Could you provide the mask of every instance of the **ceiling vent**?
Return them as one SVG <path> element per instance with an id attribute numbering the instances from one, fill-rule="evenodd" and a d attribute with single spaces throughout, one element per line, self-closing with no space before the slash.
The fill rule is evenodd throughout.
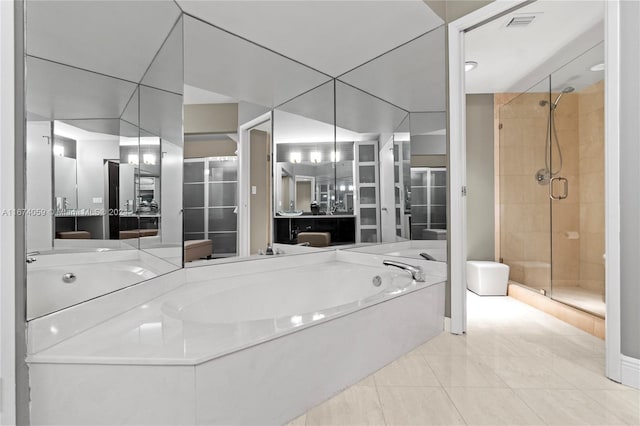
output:
<path id="1" fill-rule="evenodd" d="M 535 18 L 535 15 L 529 15 L 523 16 L 525 15 L 521 16 L 516 16 L 511 19 L 506 26 L 509 27 L 514 27 L 519 28 L 527 26 L 533 22 Z"/>

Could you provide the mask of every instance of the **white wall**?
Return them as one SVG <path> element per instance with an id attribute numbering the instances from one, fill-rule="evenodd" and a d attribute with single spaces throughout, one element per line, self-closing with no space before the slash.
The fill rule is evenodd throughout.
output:
<path id="1" fill-rule="evenodd" d="M 79 209 L 101 210 L 106 208 L 105 204 L 104 159 L 118 159 L 120 155 L 119 150 L 119 137 L 115 137 L 107 140 L 78 140 L 76 144 L 77 170 L 77 176 L 78 188 L 77 193 Z M 94 198 L 99 198 L 103 201 L 96 203 L 92 202 Z"/>
<path id="2" fill-rule="evenodd" d="M 36 122 L 28 122 L 26 129 L 26 147 L 28 160 L 26 174 L 26 180 L 29 190 L 26 195 L 26 209 L 42 209 L 46 211 L 47 215 L 30 215 L 26 216 L 27 240 L 27 250 L 32 252 L 52 249 L 53 227 L 51 212 L 52 208 L 52 186 L 51 182 L 52 170 L 51 122 L 47 121 L 40 121 Z"/>
<path id="3" fill-rule="evenodd" d="M 160 199 L 161 223 L 162 244 L 182 244 L 182 195 L 183 159 L 183 148 L 162 140 L 162 146 L 163 157 L 161 165 L 162 169 L 161 174 L 161 195 Z"/>
<path id="4" fill-rule="evenodd" d="M 15 224 L 13 216 L 0 215 L 0 284 L 0 343 L 0 375 L 2 379 L 1 391 L 2 395 L 0 410 L 0 425 L 16 424 L 15 362 L 15 286 Z M 0 147 L 0 207 L 3 211 L 15 208 L 14 191 L 15 182 L 14 146 L 12 142 L 15 138 L 14 125 L 14 42 L 13 2 L 0 1 L 0 138 L 1 142 Z"/>
<path id="5" fill-rule="evenodd" d="M 640 251 L 640 193 L 637 188 L 640 181 L 640 143 L 640 121 L 637 117 L 640 113 L 640 82 L 638 78 L 640 71 L 640 9 L 640 3 L 633 1 L 621 1 L 620 6 L 620 32 L 621 36 L 620 59 L 620 146 L 620 232 L 621 254 L 620 259 L 621 277 L 620 290 L 621 312 L 621 354 L 640 360 L 640 333 L 638 327 L 640 323 L 640 286 L 639 282 L 640 266 L 638 259 Z"/>
<path id="6" fill-rule="evenodd" d="M 493 94 L 484 95 L 466 95 L 467 126 L 466 128 L 467 186 L 467 255 L 469 260 L 494 260 L 495 254 L 495 211 L 494 188 L 494 134 L 493 125 L 494 109 Z"/>
<path id="7" fill-rule="evenodd" d="M 383 134 L 380 138 L 380 144 L 382 147 L 379 152 L 380 172 L 380 184 L 381 230 L 382 242 L 396 242 L 395 201 L 395 194 L 393 144 L 393 135 L 389 134 Z"/>

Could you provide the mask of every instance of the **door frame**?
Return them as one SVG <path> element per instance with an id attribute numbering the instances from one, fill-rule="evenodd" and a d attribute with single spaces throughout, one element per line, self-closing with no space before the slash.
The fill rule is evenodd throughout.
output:
<path id="1" fill-rule="evenodd" d="M 466 212 L 466 202 L 464 192 L 466 188 L 466 112 L 464 65 L 465 59 L 464 33 L 472 28 L 529 2 L 529 0 L 497 0 L 448 24 L 449 84 L 449 130 L 450 140 L 449 155 L 450 185 L 450 233 L 451 333 L 460 334 L 466 331 Z M 603 1 L 605 9 L 605 247 L 606 257 L 605 261 L 606 321 L 606 376 L 615 381 L 621 381 L 621 363 L 623 359 L 621 352 L 620 323 L 620 256 L 619 173 L 619 107 L 618 103 L 620 90 L 619 76 L 620 66 L 620 9 L 619 0 Z"/>
<path id="2" fill-rule="evenodd" d="M 250 189 L 250 130 L 268 121 L 273 120 L 272 111 L 269 111 L 245 123 L 239 125 L 238 132 L 239 137 L 238 150 L 238 155 L 239 159 L 238 166 L 239 183 L 238 188 L 238 256 L 243 257 L 250 255 Z M 273 155 L 273 142 L 272 144 L 271 155 Z M 270 210 L 269 215 L 273 214 Z"/>

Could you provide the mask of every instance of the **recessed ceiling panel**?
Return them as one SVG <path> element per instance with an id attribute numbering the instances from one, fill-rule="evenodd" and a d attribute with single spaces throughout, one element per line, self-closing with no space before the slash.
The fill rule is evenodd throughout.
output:
<path id="1" fill-rule="evenodd" d="M 329 77 L 268 50 L 195 19 L 185 16 L 184 20 L 185 60 L 185 84 L 232 98 L 237 100 L 270 107 L 274 107 L 302 93 L 327 81 Z"/>
<path id="2" fill-rule="evenodd" d="M 443 20 L 421 0 L 389 1 L 236 1 L 213 1 L 177 0 L 184 11 L 231 32 L 274 50 L 332 76 L 337 76 L 402 44 L 443 24 Z"/>
<path id="3" fill-rule="evenodd" d="M 465 60 L 479 63 L 476 69 L 465 73 L 466 87 L 467 93 L 498 93 L 524 91 L 541 79 L 593 46 L 603 40 L 604 1 L 586 1 L 538 0 L 515 11 L 492 21 L 465 34 Z M 519 16 L 535 16 L 534 20 L 528 25 L 521 27 L 506 26 L 512 19 Z"/>
<path id="4" fill-rule="evenodd" d="M 26 1 L 26 26 L 27 54 L 137 82 L 140 80 L 180 14 L 180 10 L 174 2 L 154 0 L 100 1 L 53 1 Z"/>
<path id="5" fill-rule="evenodd" d="M 49 120 L 60 119 L 108 118 L 119 118 L 136 88 L 135 84 L 125 81 L 31 57 L 27 57 L 26 64 L 26 107 L 28 112 Z"/>
<path id="6" fill-rule="evenodd" d="M 373 94 L 409 111 L 442 111 L 446 110 L 445 89 L 446 85 L 445 66 L 445 47 L 444 26 L 442 26 L 340 77 L 341 80 Z"/>

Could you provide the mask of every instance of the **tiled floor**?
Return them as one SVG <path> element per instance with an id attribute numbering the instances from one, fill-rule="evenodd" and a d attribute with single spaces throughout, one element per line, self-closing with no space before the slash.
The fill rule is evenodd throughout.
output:
<path id="1" fill-rule="evenodd" d="M 604 377 L 604 342 L 557 319 L 509 297 L 480 297 L 468 292 L 468 332 L 465 337 L 444 333 L 329 400 L 315 407 L 289 424 L 294 425 L 454 425 L 458 424 L 481 425 L 522 425 L 526 424 L 575 425 L 640 425 L 640 392 L 610 381 Z"/>

